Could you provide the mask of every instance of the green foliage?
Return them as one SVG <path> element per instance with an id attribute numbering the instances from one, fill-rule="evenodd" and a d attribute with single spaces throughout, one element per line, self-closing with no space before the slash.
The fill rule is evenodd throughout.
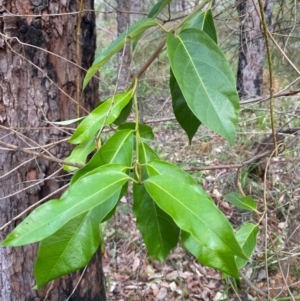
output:
<path id="1" fill-rule="evenodd" d="M 167 40 L 168 54 L 172 70 L 184 97 L 189 107 L 194 114 L 202 123 L 222 136 L 232 143 L 234 142 L 235 132 L 235 128 L 237 124 L 237 118 L 239 107 L 239 99 L 236 90 L 234 77 L 229 65 L 220 49 L 210 37 L 202 31 L 193 28 L 182 31 L 179 35 L 169 34 Z"/>
<path id="2" fill-rule="evenodd" d="M 225 198 L 226 200 L 234 205 L 239 208 L 250 211 L 254 211 L 257 210 L 257 205 L 255 201 L 250 197 L 246 196 L 242 196 L 238 193 L 230 193 L 225 196 Z"/>
<path id="3" fill-rule="evenodd" d="M 112 96 L 102 103 L 82 120 L 69 140 L 73 144 L 79 144 L 66 160 L 86 165 L 74 174 L 69 187 L 59 200 L 52 200 L 38 207 L 8 235 L 1 245 L 12 247 L 24 245 L 35 242 L 41 242 L 34 270 L 37 289 L 56 278 L 81 268 L 87 264 L 98 247 L 100 242 L 99 223 L 112 217 L 120 199 L 127 191 L 129 182 L 133 182 L 133 211 L 136 217 L 137 224 L 150 255 L 155 259 L 164 260 L 181 239 L 182 245 L 203 264 L 216 268 L 238 279 L 238 269 L 245 265 L 255 248 L 258 227 L 251 224 L 244 225 L 236 234 L 227 219 L 203 188 L 187 173 L 176 166 L 161 160 L 148 143 L 154 138 L 152 127 L 139 123 L 136 89 L 139 78 L 136 78 L 129 89 Z M 231 144 L 234 140 L 239 104 L 233 74 L 223 54 L 217 44 L 217 37 L 211 11 L 196 12 L 172 30 L 166 31 L 167 51 L 171 69 L 170 87 L 173 103 L 174 114 L 191 141 L 201 123 L 226 138 Z M 133 24 L 114 41 L 108 49 L 98 56 L 86 75 L 83 86 L 85 87 L 94 74 L 115 54 L 128 42 L 141 36 L 148 29 L 160 24 L 154 19 L 171 1 L 162 0 L 157 2 L 147 18 Z M 235 194 L 227 195 L 227 200 L 241 208 L 249 210 L 256 210 L 256 204 L 252 199 Z M 104 127 L 112 129 L 112 135 L 102 144 Z M 133 105 L 136 117 L 136 122 L 126 122 Z M 96 149 L 94 156 L 86 163 L 88 155 Z M 65 170 L 74 172 L 75 168 L 64 165 Z"/>
<path id="4" fill-rule="evenodd" d="M 108 49 L 107 49 L 96 58 L 92 66 L 88 71 L 85 77 L 83 84 L 83 90 L 91 79 L 106 62 L 114 55 L 120 51 L 123 47 L 125 43 L 129 43 L 133 39 L 138 36 L 139 36 L 148 29 L 155 26 L 158 26 L 159 23 L 154 19 L 150 18 L 145 18 L 135 23 L 129 27 L 127 31 L 125 31 L 110 45 Z"/>
<path id="5" fill-rule="evenodd" d="M 153 18 L 157 16 L 166 6 L 172 2 L 172 0 L 161 0 L 157 2 L 151 10 L 149 14 L 148 15 L 149 18 Z"/>

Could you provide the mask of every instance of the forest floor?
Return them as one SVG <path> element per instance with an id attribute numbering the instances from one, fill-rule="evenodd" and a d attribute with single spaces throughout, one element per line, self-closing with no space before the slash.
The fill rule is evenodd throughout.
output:
<path id="1" fill-rule="evenodd" d="M 131 196 L 124 197 L 115 217 L 104 226 L 103 232 L 105 236 L 105 250 L 103 258 L 103 266 L 106 277 L 108 299 L 121 301 L 138 300 L 163 300 L 167 301 L 184 300 L 235 300 L 266 300 L 264 293 L 274 300 L 300 300 L 300 265 L 297 257 L 300 240 L 296 222 L 299 218 L 298 202 L 300 198 L 300 194 L 298 169 L 300 161 L 298 146 L 272 159 L 265 183 L 262 177 L 251 178 L 245 169 L 241 171 L 238 184 L 236 178 L 237 168 L 228 168 L 208 169 L 214 166 L 228 165 L 240 163 L 252 157 L 260 145 L 252 143 L 254 138 L 258 143 L 270 132 L 266 131 L 260 136 L 243 133 L 239 134 L 236 146 L 231 147 L 221 138 L 201 126 L 191 146 L 186 136 L 174 121 L 166 121 L 155 126 L 155 141 L 152 146 L 160 155 L 162 159 L 170 161 L 189 171 L 199 183 L 203 186 L 236 229 L 245 221 L 258 222 L 258 216 L 238 210 L 223 198 L 226 193 L 239 191 L 238 185 L 242 188 L 246 195 L 250 195 L 257 201 L 259 209 L 263 210 L 263 201 L 264 195 L 268 203 L 268 210 L 263 222 L 259 224 L 260 228 L 257 245 L 252 258 L 248 265 L 242 269 L 243 279 L 238 282 L 229 277 L 222 279 L 222 275 L 213 269 L 201 266 L 193 256 L 187 253 L 180 245 L 172 251 L 166 262 L 162 263 L 150 258 L 135 224 L 135 219 L 131 210 Z M 264 169 L 267 158 L 260 164 Z M 199 167 L 207 167 L 207 170 L 199 170 Z M 289 135 L 284 139 L 289 139 L 293 136 Z"/>

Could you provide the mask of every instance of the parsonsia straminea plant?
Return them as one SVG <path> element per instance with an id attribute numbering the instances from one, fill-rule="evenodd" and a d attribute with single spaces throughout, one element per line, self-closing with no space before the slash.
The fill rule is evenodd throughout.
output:
<path id="1" fill-rule="evenodd" d="M 100 244 L 99 224 L 112 216 L 120 200 L 127 190 L 129 182 L 133 183 L 133 211 L 136 217 L 136 222 L 150 256 L 159 260 L 165 260 L 169 253 L 179 242 L 203 264 L 219 270 L 228 275 L 239 278 L 238 270 L 245 265 L 255 247 L 258 228 L 255 224 L 246 223 L 236 233 L 227 219 L 214 203 L 208 194 L 189 174 L 172 164 L 161 160 L 148 143 L 154 138 L 152 128 L 147 125 L 139 123 L 136 86 L 143 71 L 136 76 L 128 89 L 107 99 L 82 120 L 69 140 L 71 144 L 77 145 L 66 161 L 84 164 L 80 169 L 65 165 L 65 170 L 75 172 L 68 189 L 58 200 L 52 200 L 38 207 L 8 235 L 1 245 L 15 247 L 40 241 L 39 249 L 34 269 L 37 289 L 56 278 L 84 267 L 88 263 Z M 147 29 L 157 27 L 164 29 L 165 39 L 170 66 L 170 92 L 172 96 L 173 109 L 177 120 L 191 141 L 201 123 L 233 143 L 238 118 L 239 104 L 234 75 L 217 43 L 217 36 L 211 11 L 203 8 L 210 5 L 207 0 L 197 6 L 191 14 L 170 30 L 166 30 L 155 17 L 172 1 L 160 0 L 153 8 L 147 17 L 132 25 L 112 43 L 108 49 L 98 56 L 84 78 L 83 89 L 101 67 L 127 43 L 135 44 Z M 256 211 L 256 203 L 250 198 L 233 193 L 226 196 L 227 200 L 242 209 Z M 99 142 L 102 132 L 107 126 L 114 127 L 114 132 L 102 146 Z M 126 121 L 132 106 L 135 111 L 136 120 L 132 123 Z M 87 162 L 87 156 L 93 152 L 92 158 Z M 121 125 L 119 120 L 125 120 Z"/>

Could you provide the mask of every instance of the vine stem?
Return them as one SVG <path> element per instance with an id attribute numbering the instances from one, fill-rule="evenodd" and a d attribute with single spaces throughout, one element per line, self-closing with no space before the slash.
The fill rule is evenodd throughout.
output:
<path id="1" fill-rule="evenodd" d="M 276 134 L 274 116 L 274 98 L 273 77 L 273 69 L 271 53 L 269 41 L 269 34 L 266 21 L 262 0 L 258 0 L 259 8 L 260 9 L 261 21 L 263 27 L 263 31 L 265 42 L 267 55 L 269 71 L 269 80 L 270 100 L 270 109 L 271 125 L 273 141 L 274 145 L 274 149 L 278 150 L 277 149 L 276 144 L 277 146 L 277 141 Z M 277 152 L 276 150 L 276 154 L 277 156 Z"/>

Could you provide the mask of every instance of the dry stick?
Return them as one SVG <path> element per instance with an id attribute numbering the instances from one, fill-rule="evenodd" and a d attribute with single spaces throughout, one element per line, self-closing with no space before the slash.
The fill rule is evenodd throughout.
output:
<path id="1" fill-rule="evenodd" d="M 35 183 L 31 185 L 17 191 L 8 195 L 6 195 L 2 197 L 0 197 L 0 201 L 11 197 L 16 195 L 40 184 L 50 179 L 55 175 L 61 171 L 61 169 L 59 169 L 57 170 L 49 176 L 45 178 L 37 180 L 36 181 Z M 21 183 L 26 183 L 31 182 L 33 181 L 25 181 Z"/>
<path id="2" fill-rule="evenodd" d="M 246 276 L 242 271 L 239 271 L 239 273 L 244 281 L 245 281 L 247 285 L 260 295 L 266 298 L 269 298 L 267 294 L 263 291 L 256 287 Z"/>
<path id="3" fill-rule="evenodd" d="M 0 141 L 0 145 L 4 146 L 8 148 L 13 151 L 18 152 L 22 152 L 36 157 L 44 159 L 49 161 L 74 167 L 81 168 L 85 165 L 84 164 L 76 163 L 63 160 L 59 159 L 55 157 L 51 157 L 38 152 L 31 151 L 25 148 L 23 148 L 13 145 L 9 143 L 6 143 L 2 141 Z"/>
<path id="4" fill-rule="evenodd" d="M 65 185 L 53 192 L 49 194 L 45 197 L 40 200 L 34 204 L 30 206 L 25 210 L 18 215 L 13 218 L 8 222 L 2 226 L 0 227 L 0 231 L 2 231 L 4 229 L 14 221 L 20 218 L 25 214 L 40 204 L 48 199 L 53 195 L 63 190 L 69 186 L 69 184 L 67 184 Z"/>
<path id="5" fill-rule="evenodd" d="M 0 32 L 0 36 L 7 40 L 15 40 L 20 44 L 23 46 L 24 46 L 36 49 L 44 52 L 54 56 L 62 60 L 79 68 L 83 71 L 87 72 L 88 71 L 86 68 L 82 68 L 84 67 L 78 65 L 77 63 L 70 60 L 51 51 L 49 51 L 43 48 L 30 44 L 20 41 L 18 37 L 10 37 L 1 33 Z M 101 79 L 99 77 L 95 76 L 97 79 Z"/>
<path id="6" fill-rule="evenodd" d="M 0 15 L 0 20 L 1 18 L 14 17 L 35 17 L 33 18 L 41 17 L 39 18 L 48 17 L 54 17 L 68 15 L 75 15 L 81 13 L 78 11 L 70 12 L 45 14 L 47 13 L 39 14 L 33 14 L 35 15 L 27 14 L 17 14 L 11 13 L 8 9 L 4 8 L 4 10 L 9 14 L 7 15 Z M 112 14 L 116 12 L 114 11 L 107 11 L 97 10 L 83 9 L 82 12 L 94 12 L 106 14 Z M 136 12 L 134 13 L 138 14 L 145 15 L 147 14 Z"/>
<path id="7" fill-rule="evenodd" d="M 83 270 L 81 275 L 78 281 L 73 290 L 69 296 L 65 301 L 69 301 L 71 297 L 75 292 L 75 291 L 79 285 L 86 271 L 88 265 L 87 264 L 84 268 L 84 270 Z"/>
<path id="8" fill-rule="evenodd" d="M 300 89 L 283 92 L 287 89 L 286 88 L 282 90 L 279 92 L 274 95 L 273 94 L 273 98 L 277 98 L 287 96 L 292 96 L 297 94 L 300 93 Z M 270 98 L 270 94 L 269 96 L 263 97 L 258 97 L 251 99 L 247 100 L 243 100 L 241 101 L 241 105 L 253 103 L 259 102 L 263 102 L 269 100 Z M 293 84 L 300 80 L 299 76 L 295 81 L 290 84 Z"/>
<path id="9" fill-rule="evenodd" d="M 10 131 L 16 135 L 20 140 L 27 144 L 29 145 L 27 146 L 31 145 L 29 143 L 30 142 L 34 144 L 38 145 L 38 147 L 42 149 L 44 151 L 50 155 L 52 154 L 44 147 L 46 146 L 44 146 L 39 145 L 36 141 L 35 141 L 31 139 L 23 134 L 13 129 L 9 129 L 9 131 Z M 0 125 L 0 129 L 5 129 L 5 130 L 8 128 Z M 26 139 L 30 141 L 28 142 L 26 140 Z M 32 148 L 31 146 L 30 148 Z"/>

